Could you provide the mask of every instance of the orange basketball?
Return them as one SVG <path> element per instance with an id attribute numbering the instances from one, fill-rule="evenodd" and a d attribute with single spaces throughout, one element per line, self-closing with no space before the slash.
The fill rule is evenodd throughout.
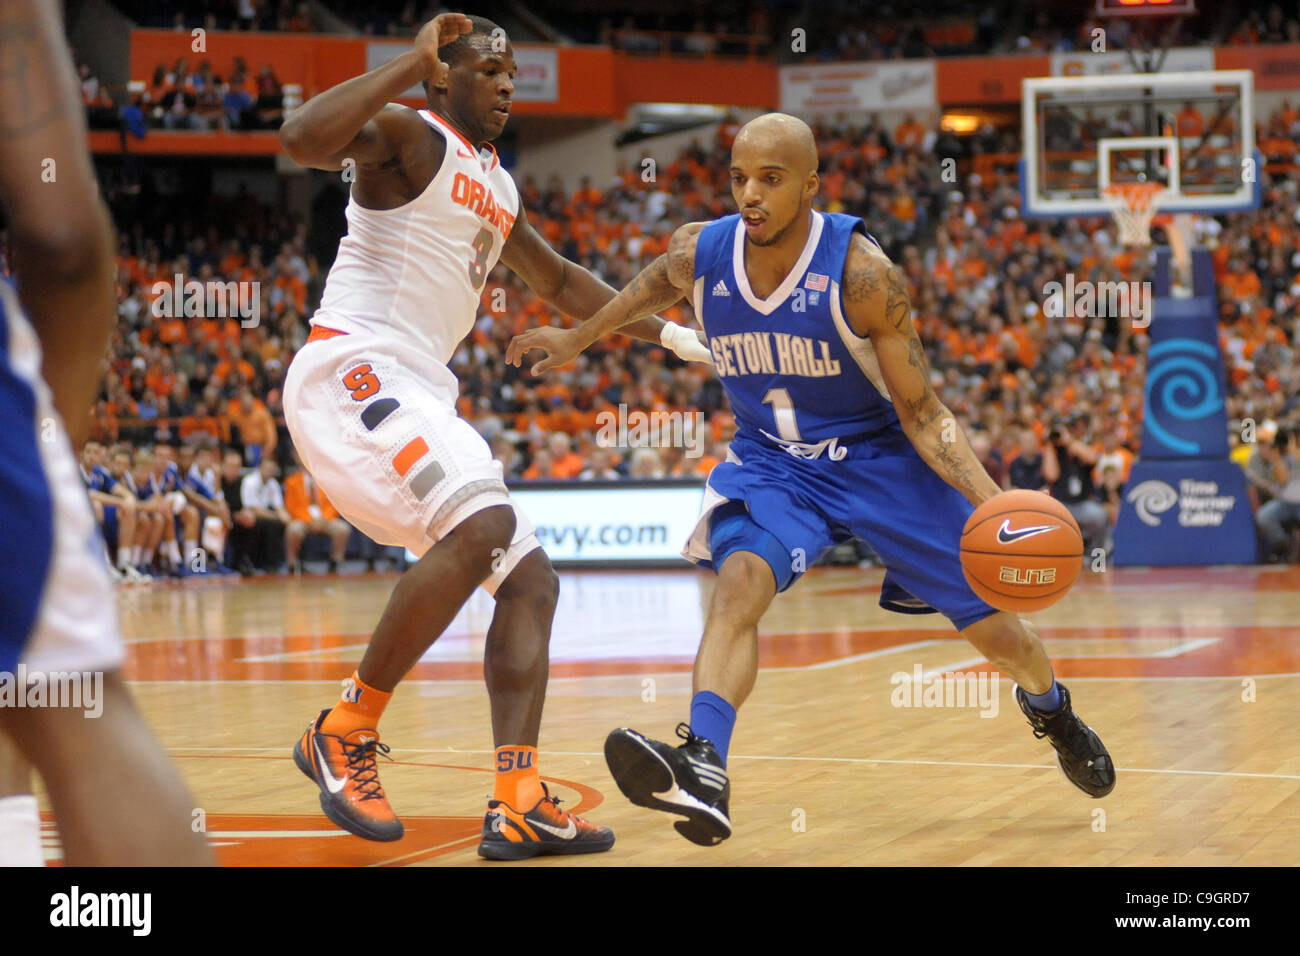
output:
<path id="1" fill-rule="evenodd" d="M 966 522 L 961 539 L 960 559 L 967 582 L 980 598 L 1000 610 L 1015 612 L 1039 610 L 1057 602 L 1077 580 L 1082 566 L 1083 541 L 1078 525 L 1064 505 L 1043 492 L 1013 489 L 999 494 L 980 505 Z"/>

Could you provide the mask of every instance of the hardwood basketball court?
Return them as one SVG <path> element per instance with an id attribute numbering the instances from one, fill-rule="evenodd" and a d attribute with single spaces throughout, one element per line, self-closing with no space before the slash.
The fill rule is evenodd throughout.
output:
<path id="1" fill-rule="evenodd" d="M 563 572 L 541 746 L 543 776 L 568 806 L 616 829 L 618 843 L 608 854 L 532 861 L 525 865 L 1280 865 L 1300 858 L 1300 751 L 1292 745 L 1300 701 L 1300 567 L 1222 567 L 1189 569 L 1122 569 L 1086 576 L 1058 606 L 1032 616 L 1081 716 L 1100 733 L 1116 761 L 1119 782 L 1110 797 L 1093 801 L 1066 783 L 1046 742 L 1034 739 L 1005 678 L 996 683 L 996 705 L 925 707 L 926 677 L 945 672 L 990 672 L 941 617 L 893 615 L 878 608 L 880 569 L 817 569 L 777 601 L 761 628 L 759 684 L 740 713 L 730 763 L 734 836 L 716 849 L 695 848 L 672 831 L 669 817 L 629 805 L 608 775 L 601 749 L 608 730 L 627 725 L 664 740 L 689 711 L 690 669 L 713 576 L 695 571 Z M 396 578 L 385 574 L 230 581 L 124 590 L 120 599 L 134 693 L 190 785 L 220 861 L 228 865 L 488 865 L 474 853 L 491 779 L 492 743 L 480 662 L 492 602 L 480 591 L 397 692 L 380 728 L 395 762 L 379 761 L 386 791 L 408 834 L 393 845 L 367 842 L 336 829 L 319 811 L 318 791 L 293 765 L 290 748 L 313 714 L 336 699 L 340 681 L 351 673 Z M 57 837 L 47 821 L 47 857 L 58 860 Z"/>

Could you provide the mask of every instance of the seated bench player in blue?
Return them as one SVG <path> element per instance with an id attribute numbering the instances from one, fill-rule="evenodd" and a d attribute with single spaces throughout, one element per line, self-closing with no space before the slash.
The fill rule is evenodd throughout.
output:
<path id="1" fill-rule="evenodd" d="M 610 734 L 605 751 L 612 775 L 631 802 L 686 817 L 675 826 L 690 841 L 710 846 L 731 835 L 726 759 L 737 710 L 754 686 L 757 670 L 757 623 L 772 601 L 830 546 L 856 536 L 868 542 L 887 566 L 881 605 L 904 612 L 939 611 L 986 658 L 1017 683 L 1015 694 L 1037 737 L 1048 737 L 1070 782 L 1096 798 L 1114 787 L 1115 769 L 1099 737 L 1078 718 L 1035 632 L 1014 614 L 997 611 L 972 593 L 959 567 L 959 535 L 973 508 L 1001 491 L 977 460 L 953 416 L 932 389 L 924 350 L 915 330 L 906 281 L 856 217 L 813 211 L 819 185 L 816 147 L 809 126 L 791 115 L 767 114 L 747 124 L 734 142 L 730 172 L 739 214 L 676 229 L 667 252 L 649 265 L 610 303 L 572 330 L 543 326 L 513 339 L 506 360 L 518 365 L 533 347 L 547 352 L 533 373 L 564 364 L 601 336 L 690 295 L 738 425 L 727 459 L 709 477 L 702 517 L 683 554 L 719 574 L 697 657 L 689 724 L 678 725 L 679 748 L 622 728 Z"/>

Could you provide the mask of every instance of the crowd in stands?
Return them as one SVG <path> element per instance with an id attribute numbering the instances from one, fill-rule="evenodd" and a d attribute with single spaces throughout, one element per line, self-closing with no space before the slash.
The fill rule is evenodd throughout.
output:
<path id="1" fill-rule="evenodd" d="M 84 63 L 77 66 L 90 129 L 119 129 L 141 139 L 149 129 L 186 130 L 195 131 L 277 129 L 282 122 L 285 105 L 283 86 L 269 62 L 253 73 L 242 56 L 234 56 L 226 72 L 216 73 L 209 58 L 200 59 L 196 68 L 183 56 L 169 66 L 158 62 L 148 80 L 119 93 L 120 109 L 109 91 Z"/>
<path id="2" fill-rule="evenodd" d="M 1300 7 L 1294 2 L 1202 4 L 1196 16 L 1096 18 L 1092 2 L 1067 9 L 1044 0 L 1021 4 L 995 0 L 941 0 L 913 13 L 897 7 L 884 17 L 864 17 L 860 0 L 732 0 L 705 5 L 697 3 L 661 3 L 651 13 L 644 3 L 609 0 L 594 17 L 565 0 L 534 0 L 529 6 L 531 14 L 574 42 L 606 44 L 633 52 L 686 55 L 762 55 L 790 61 L 797 56 L 782 39 L 801 26 L 806 32 L 807 48 L 797 55 L 835 61 L 1011 53 L 1049 53 L 1092 49 L 1095 28 L 1105 29 L 1107 49 L 1118 50 L 1150 44 L 1179 46 L 1230 45 L 1300 42 Z M 145 0 L 115 0 L 115 5 L 140 25 L 154 28 L 310 32 L 346 27 L 366 35 L 413 36 L 425 22 L 457 5 L 430 0 L 371 0 L 363 4 L 324 0 L 334 19 L 324 23 L 305 0 L 179 0 L 165 5 Z M 510 18 L 510 3 L 476 4 L 471 12 L 499 21 Z"/>
<path id="3" fill-rule="evenodd" d="M 823 188 L 818 208 L 862 215 L 905 275 L 937 389 L 967 431 L 985 467 L 1003 487 L 1046 488 L 1074 511 L 1092 547 L 1108 547 L 1121 495 L 1140 439 L 1147 335 L 1116 316 L 1048 318 L 1043 311 L 1045 286 L 1070 271 L 1078 281 L 1150 279 L 1147 258 L 1119 246 L 1110 220 L 1027 220 L 1019 217 L 1020 194 L 1009 174 L 966 175 L 949 184 L 937 175 L 946 140 L 925 118 L 909 117 L 888 129 L 877 118 L 818 126 Z M 94 422 L 94 439 L 111 452 L 102 466 L 149 474 L 167 473 L 172 449 L 210 449 L 208 469 L 240 468 L 239 487 L 258 474 L 263 486 L 295 465 L 281 410 L 280 385 L 320 297 L 325 270 L 306 250 L 304 226 L 242 194 L 208 197 L 199 216 L 180 217 L 136 198 L 134 209 L 118 208 L 120 317 Z M 462 386 L 457 410 L 486 437 L 510 480 L 702 477 L 723 457 L 735 425 L 718 381 L 705 366 L 683 363 L 662 348 L 620 337 L 599 342 L 572 365 L 538 380 L 501 360 L 510 337 L 535 324 L 570 323 L 501 266 L 483 287 L 479 320 L 451 362 Z M 1269 558 L 1291 557 L 1300 501 L 1296 432 L 1300 427 L 1300 363 L 1294 361 L 1300 288 L 1300 178 L 1291 172 L 1265 182 L 1263 209 L 1206 221 L 1218 280 L 1233 455 L 1247 470 Z M 622 168 L 611 183 L 521 180 L 519 189 L 530 220 L 555 248 L 620 288 L 665 248 L 675 224 L 725 215 L 732 207 L 726 157 L 738 126 L 730 121 L 645 177 L 640 163 Z M 171 538 L 183 546 L 219 519 L 228 534 L 223 549 L 208 548 L 212 562 L 246 570 L 292 564 L 290 521 L 250 486 L 250 504 L 228 495 L 225 514 L 204 512 L 191 487 Z M 262 320 L 247 329 L 235 318 L 156 318 L 151 310 L 153 284 L 183 277 L 260 283 Z M 613 447 L 601 438 L 601 424 L 620 408 L 699 419 L 700 433 L 690 447 Z M 1282 108 L 1261 126 L 1300 141 L 1300 125 Z M 683 301 L 662 314 L 672 322 L 692 323 L 691 305 Z M 155 550 L 153 570 L 175 563 L 169 551 Z M 985 149 L 1015 147 L 989 131 Z"/>
<path id="4" fill-rule="evenodd" d="M 112 0 L 115 6 L 142 27 L 188 30 L 199 27 L 208 30 L 300 32 L 318 32 L 325 26 L 313 15 L 312 4 L 303 0 L 171 0 L 166 4 L 151 0 Z"/>

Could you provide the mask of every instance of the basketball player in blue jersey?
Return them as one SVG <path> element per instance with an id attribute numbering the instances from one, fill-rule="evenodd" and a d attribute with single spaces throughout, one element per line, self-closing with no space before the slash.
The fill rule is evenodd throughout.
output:
<path id="1" fill-rule="evenodd" d="M 978 651 L 1017 683 L 1016 696 L 1037 737 L 1048 737 L 1069 780 L 1094 798 L 1108 794 L 1116 783 L 1113 765 L 1098 736 L 1079 719 L 1038 638 L 1025 621 L 983 603 L 966 584 L 957 555 L 961 529 L 974 507 L 1000 492 L 932 387 L 904 279 L 857 218 L 812 210 L 819 186 L 816 146 L 809 126 L 791 115 L 767 114 L 745 125 L 734 143 L 730 173 L 739 214 L 676 229 L 667 252 L 648 266 L 610 303 L 571 331 L 552 327 L 529 330 L 512 341 L 506 359 L 517 365 L 532 347 L 546 351 L 534 374 L 566 363 L 599 337 L 690 295 L 738 424 L 727 459 L 710 474 L 701 519 L 683 554 L 718 574 L 695 664 L 690 722 L 679 726 L 677 748 L 624 728 L 611 733 L 604 747 L 611 774 L 632 803 L 686 817 L 674 825 L 691 842 L 712 846 L 731 835 L 726 758 L 737 710 L 752 690 L 757 675 L 757 624 L 774 598 L 828 547 L 854 537 L 868 541 L 887 566 L 880 604 L 903 613 L 942 612 Z"/>

